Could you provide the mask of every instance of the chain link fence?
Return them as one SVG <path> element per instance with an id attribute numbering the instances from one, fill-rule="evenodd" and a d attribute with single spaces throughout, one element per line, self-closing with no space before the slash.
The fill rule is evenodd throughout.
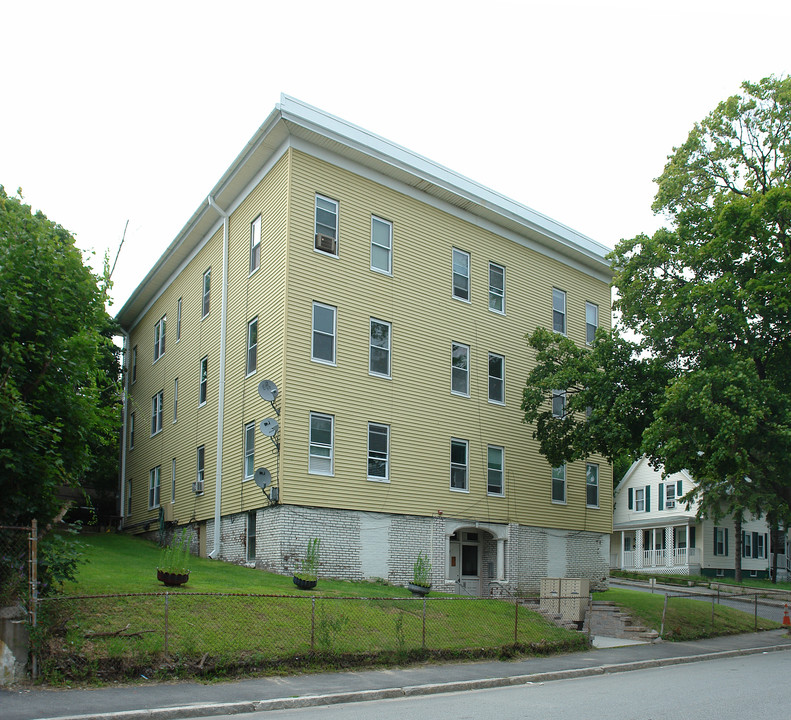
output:
<path id="1" fill-rule="evenodd" d="M 147 676 L 166 676 L 267 669 L 304 668 L 318 661 L 336 667 L 350 667 L 426 657 L 455 658 L 497 656 L 519 653 L 543 653 L 584 649 L 589 642 L 586 635 L 559 627 L 518 600 L 443 597 L 415 598 L 380 598 L 219 594 L 167 592 L 163 593 L 41 598 L 39 602 L 39 625 L 34 641 L 42 676 L 51 680 Z"/>
<path id="2" fill-rule="evenodd" d="M 31 608 L 33 607 L 31 590 L 35 590 L 36 580 L 36 557 L 37 547 L 35 526 L 0 526 L 0 607 L 4 607 L 29 602 Z"/>

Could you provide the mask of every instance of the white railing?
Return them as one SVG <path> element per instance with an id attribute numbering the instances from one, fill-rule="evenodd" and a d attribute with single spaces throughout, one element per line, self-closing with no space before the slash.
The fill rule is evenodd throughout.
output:
<path id="1" fill-rule="evenodd" d="M 666 567 L 667 551 L 660 549 L 656 550 L 642 550 L 643 563 L 642 568 L 661 567 Z M 672 562 L 671 567 L 679 566 L 684 567 L 696 557 L 696 549 L 679 548 L 675 548 L 671 556 Z M 637 567 L 636 563 L 637 555 L 637 551 L 623 551 L 621 568 L 626 569 Z"/>

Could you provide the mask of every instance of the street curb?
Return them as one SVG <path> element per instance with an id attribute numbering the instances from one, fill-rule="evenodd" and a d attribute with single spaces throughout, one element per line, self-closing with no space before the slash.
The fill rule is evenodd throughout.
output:
<path id="1" fill-rule="evenodd" d="M 655 659 L 541 673 L 462 681 L 318 695 L 311 695 L 229 703 L 211 703 L 95 714 L 39 717 L 34 720 L 182 720 L 186 718 L 241 714 L 286 709 L 302 708 L 445 693 L 543 683 L 551 681 L 615 673 L 779 651 L 791 649 L 791 643 L 780 645 L 742 649 L 660 659 Z"/>

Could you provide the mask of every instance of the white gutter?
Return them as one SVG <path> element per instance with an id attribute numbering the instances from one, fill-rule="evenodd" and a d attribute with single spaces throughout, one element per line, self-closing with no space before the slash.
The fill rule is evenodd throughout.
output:
<path id="1" fill-rule="evenodd" d="M 126 466 L 127 444 L 127 425 L 129 390 L 129 370 L 128 366 L 129 360 L 128 354 L 129 342 L 129 334 L 121 328 L 121 333 L 123 337 L 124 379 L 122 410 L 122 429 L 121 446 L 120 469 L 120 490 L 119 494 L 120 500 L 120 514 L 119 530 L 123 530 L 125 514 Z"/>
<path id="2" fill-rule="evenodd" d="M 215 477 L 216 481 L 213 544 L 213 549 L 207 556 L 216 560 L 220 553 L 221 527 L 222 466 L 224 415 L 225 369 L 226 359 L 226 340 L 228 289 L 229 226 L 229 215 L 216 204 L 213 197 L 209 195 L 207 199 L 209 206 L 215 209 L 223 219 L 223 250 L 221 318 L 220 356 L 219 377 L 216 466 Z"/>

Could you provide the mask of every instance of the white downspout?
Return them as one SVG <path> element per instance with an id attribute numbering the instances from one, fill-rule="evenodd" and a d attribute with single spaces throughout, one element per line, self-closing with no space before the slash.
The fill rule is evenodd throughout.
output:
<path id="1" fill-rule="evenodd" d="M 217 433 L 217 455 L 215 476 L 216 480 L 214 520 L 213 549 L 207 556 L 216 560 L 220 553 L 221 527 L 222 469 L 224 412 L 225 373 L 226 355 L 226 337 L 228 290 L 229 223 L 229 215 L 216 204 L 213 197 L 208 196 L 207 200 L 209 205 L 216 210 L 223 219 L 223 247 L 222 280 L 221 321 L 219 378 Z"/>
<path id="2" fill-rule="evenodd" d="M 129 396 L 129 358 L 128 354 L 129 346 L 129 335 L 125 330 L 121 329 L 121 333 L 123 337 L 123 374 L 124 378 L 123 389 L 122 412 L 122 429 L 121 446 L 120 469 L 120 515 L 119 530 L 123 529 L 124 525 L 126 502 L 125 503 L 126 480 L 127 433 L 128 402 Z"/>

